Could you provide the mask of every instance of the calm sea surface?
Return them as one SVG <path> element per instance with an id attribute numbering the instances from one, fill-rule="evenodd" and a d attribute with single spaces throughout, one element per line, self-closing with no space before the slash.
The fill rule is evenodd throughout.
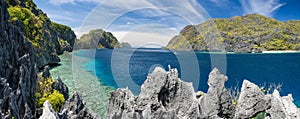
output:
<path id="1" fill-rule="evenodd" d="M 114 50 L 110 49 L 99 49 L 97 50 L 82 50 L 75 53 L 75 55 L 92 59 L 91 62 L 86 64 L 85 68 L 91 71 L 98 77 L 100 82 L 104 83 L 105 85 L 117 88 L 121 87 L 122 88 L 129 87 L 136 95 L 139 91 L 139 86 L 147 79 L 147 74 L 153 71 L 154 67 L 159 66 L 168 69 L 168 65 L 178 69 L 180 77 L 184 80 L 193 83 L 195 90 L 201 90 L 206 92 L 208 88 L 207 82 L 209 73 L 212 69 L 216 67 L 223 73 L 227 75 L 229 80 L 226 83 L 226 87 L 229 88 L 237 86 L 241 87 L 242 81 L 246 79 L 260 86 L 268 86 L 272 84 L 282 84 L 281 95 L 293 94 L 296 103 L 299 107 L 300 101 L 300 53 L 284 53 L 252 54 L 232 54 L 200 52 L 188 52 L 178 51 L 174 52 L 169 50 L 153 49 L 118 49 Z"/>

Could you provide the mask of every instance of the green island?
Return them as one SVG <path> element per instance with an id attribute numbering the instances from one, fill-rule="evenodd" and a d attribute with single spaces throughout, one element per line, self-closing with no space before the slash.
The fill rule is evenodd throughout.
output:
<path id="1" fill-rule="evenodd" d="M 0 0 L 0 8 L 1 12 L 0 17 L 0 52 L 0 118 L 10 119 L 33 118 L 39 118 L 43 119 L 50 118 L 58 119 L 77 118 L 85 118 L 94 119 L 99 118 L 86 105 L 81 96 L 75 91 L 70 93 L 66 84 L 64 84 L 60 78 L 54 79 L 50 73 L 50 66 L 57 65 L 61 61 L 60 57 L 65 51 L 70 52 L 74 50 L 87 49 L 98 49 L 131 48 L 131 44 L 124 42 L 120 43 L 116 37 L 110 32 L 105 31 L 101 29 L 92 30 L 78 39 L 71 27 L 51 21 L 47 14 L 37 7 L 33 0 Z M 228 77 L 220 73 L 218 69 L 214 69 L 209 75 L 209 79 L 208 84 L 210 89 L 207 93 L 201 92 L 195 93 L 191 84 L 180 80 L 177 69 L 169 68 L 168 72 L 159 68 L 155 68 L 154 72 L 148 75 L 150 76 L 142 87 L 146 90 L 141 91 L 140 96 L 135 96 L 127 89 L 119 89 L 115 90 L 109 87 L 101 87 L 111 91 L 109 99 L 104 99 L 109 102 L 107 113 L 107 118 L 132 117 L 137 115 L 141 116 L 143 111 L 147 114 L 152 111 L 155 114 L 165 114 L 171 118 L 175 116 L 179 118 L 190 117 L 199 117 L 212 118 L 217 117 L 232 118 L 236 117 L 243 118 L 265 118 L 267 113 L 276 115 L 276 109 L 282 109 L 281 112 L 289 113 L 288 117 L 300 117 L 300 111 L 293 103 L 293 98 L 289 95 L 282 98 L 277 90 L 272 94 L 268 93 L 269 89 L 265 87 L 260 88 L 256 85 L 246 80 L 243 82 L 243 86 L 239 95 L 243 98 L 231 97 L 224 85 Z M 166 48 L 173 50 L 219 51 L 226 52 L 248 52 L 246 53 L 269 51 L 300 51 L 300 21 L 294 20 L 284 22 L 256 14 L 249 14 L 244 16 L 237 16 L 230 18 L 224 18 L 212 19 L 197 25 L 188 25 L 176 36 L 172 38 Z M 249 114 L 244 112 L 244 106 L 250 101 L 254 111 L 249 111 Z M 297 110 L 291 113 L 287 110 L 283 109 L 282 105 Z M 272 104 L 275 99 L 280 106 Z M 155 77 L 164 77 L 163 82 Z M 154 118 L 160 118 L 156 115 L 152 116 Z M 101 102 L 102 106 L 106 104 Z M 172 110 L 173 107 L 176 111 Z"/>
<path id="2" fill-rule="evenodd" d="M 300 21 L 293 20 L 285 22 L 280 21 L 257 14 L 250 14 L 243 16 L 237 16 L 230 18 L 218 18 L 212 19 L 198 25 L 189 25 L 184 28 L 180 33 L 171 40 L 167 46 L 168 49 L 179 50 L 190 50 L 190 49 L 202 51 L 216 51 L 239 52 L 254 52 L 271 51 L 300 50 Z"/>
<path id="3" fill-rule="evenodd" d="M 105 48 L 111 49 L 116 48 L 131 48 L 131 46 L 130 44 L 125 42 L 119 43 L 119 42 L 115 36 L 110 32 L 107 32 L 101 29 L 97 29 L 95 30 L 90 30 L 88 34 L 84 34 L 81 38 L 77 40 L 74 47 L 76 48 L 74 49 L 87 49 L 100 48 L 98 49 Z"/>

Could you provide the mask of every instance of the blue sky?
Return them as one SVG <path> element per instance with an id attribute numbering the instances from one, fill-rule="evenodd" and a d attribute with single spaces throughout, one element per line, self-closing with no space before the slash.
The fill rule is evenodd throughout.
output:
<path id="1" fill-rule="evenodd" d="M 117 40 L 128 42 L 137 47 L 143 46 L 148 44 L 152 44 L 162 46 L 166 45 L 173 36 L 179 33 L 184 26 L 191 24 L 198 24 L 212 18 L 228 18 L 234 16 L 239 16 L 251 13 L 257 13 L 283 21 L 294 19 L 299 20 L 300 18 L 300 1 L 296 0 L 165 0 L 161 1 L 157 0 L 34 0 L 38 7 L 44 11 L 53 21 L 70 26 L 76 33 L 78 37 L 92 29 L 100 28 L 111 32 L 119 39 Z"/>

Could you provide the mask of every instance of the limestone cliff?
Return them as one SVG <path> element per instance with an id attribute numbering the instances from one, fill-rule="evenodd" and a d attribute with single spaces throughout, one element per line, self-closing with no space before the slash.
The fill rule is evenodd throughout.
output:
<path id="1" fill-rule="evenodd" d="M 1 118 L 10 119 L 13 117 L 16 119 L 25 118 L 32 118 L 35 112 L 35 95 L 37 79 L 37 66 L 35 62 L 36 61 L 34 56 L 36 52 L 35 51 L 32 45 L 24 36 L 22 32 L 20 32 L 20 26 L 12 24 L 8 22 L 10 18 L 9 14 L 7 10 L 7 6 L 4 0 L 0 0 L 0 33 L 0 79 L 0 98 L 1 108 L 0 106 L 1 114 L 0 114 Z"/>
<path id="2" fill-rule="evenodd" d="M 120 44 L 116 38 L 117 37 L 114 37 L 112 33 L 104 31 L 105 30 L 99 29 L 95 29 L 97 30 L 91 30 L 88 34 L 84 34 L 81 38 L 77 40 L 75 45 L 75 49 L 82 49 L 99 48 L 107 48 L 111 49 L 119 46 L 119 44 Z"/>
<path id="3" fill-rule="evenodd" d="M 70 27 L 59 24 L 51 21 L 43 11 L 37 8 L 36 4 L 31 0 L 5 0 L 8 5 L 8 9 L 10 16 L 9 22 L 16 26 L 19 30 L 25 37 L 33 46 L 36 53 L 31 55 L 36 56 L 37 60 L 37 64 L 39 68 L 40 68 L 48 64 L 58 63 L 60 60 L 57 55 L 61 54 L 65 51 L 72 51 L 74 43 L 76 37 L 74 33 Z"/>
<path id="4" fill-rule="evenodd" d="M 37 118 L 41 115 L 40 111 L 37 106 L 36 95 L 37 90 L 38 78 L 37 74 L 38 72 L 38 68 L 45 64 L 52 63 L 52 59 L 48 57 L 50 52 L 54 57 L 58 57 L 55 55 L 60 53 L 54 48 L 55 44 L 53 44 L 55 39 L 39 39 L 41 44 L 44 44 L 38 47 L 34 46 L 34 42 L 26 36 L 27 31 L 25 26 L 19 20 L 12 20 L 8 11 L 9 7 L 4 0 L 0 0 L 0 119 L 33 119 Z M 63 119 L 70 117 L 81 117 L 86 115 L 93 116 L 86 107 L 79 95 L 75 94 L 76 98 L 70 98 L 67 102 L 63 104 L 64 107 L 62 112 L 59 114 L 47 115 L 46 118 L 58 116 L 58 118 Z M 57 90 L 61 93 L 64 94 L 64 98 L 68 98 L 68 90 L 65 84 L 58 80 L 50 86 Z M 28 4 L 29 6 L 34 5 L 31 0 L 23 1 L 12 0 L 6 2 L 11 2 L 10 7 L 18 3 L 18 10 L 23 9 L 20 7 L 26 3 L 25 8 Z M 58 36 L 63 37 L 67 40 L 69 36 L 65 33 L 66 31 L 59 28 L 62 31 L 56 31 L 51 33 L 57 33 Z M 45 107 L 49 107 L 44 110 L 45 113 L 53 111 L 49 106 L 49 102 L 45 100 Z M 43 77 L 50 77 L 49 68 L 44 68 L 46 69 L 43 74 Z M 36 9 L 31 9 L 33 14 L 34 13 L 39 11 Z M 74 111 L 74 107 L 78 107 L 74 113 L 70 113 L 70 111 Z M 54 49 L 54 53 L 46 48 Z M 72 39 L 65 42 L 71 43 Z M 39 53 L 42 53 L 40 57 L 38 57 Z M 61 53 L 65 49 L 61 49 Z M 25 21 L 31 21 L 26 19 L 25 19 Z M 50 43 L 45 45 L 44 43 Z M 52 47 L 47 47 L 47 45 Z M 43 60 L 42 62 L 39 60 Z"/>

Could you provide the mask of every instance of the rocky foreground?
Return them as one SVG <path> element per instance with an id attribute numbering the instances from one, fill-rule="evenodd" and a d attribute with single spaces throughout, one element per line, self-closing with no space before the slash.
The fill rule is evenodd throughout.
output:
<path id="1" fill-rule="evenodd" d="M 199 92 L 195 93 L 192 84 L 187 82 L 181 81 L 178 77 L 178 71 L 175 69 L 170 69 L 168 72 L 161 68 L 157 67 L 152 73 L 148 75 L 147 79 L 141 87 L 141 92 L 138 96 L 134 96 L 130 90 L 126 89 L 119 89 L 116 91 L 111 93 L 111 97 L 109 101 L 107 116 L 108 119 L 127 119 L 131 118 L 140 119 L 204 119 L 218 119 L 222 118 L 227 119 L 241 119 L 257 117 L 263 113 L 263 118 L 272 119 L 300 119 L 300 110 L 294 105 L 292 95 L 281 97 L 278 91 L 274 90 L 273 94 L 264 94 L 258 86 L 245 79 L 236 104 L 233 104 L 233 100 L 224 85 L 228 78 L 217 70 L 219 69 L 213 69 L 209 76 L 208 82 L 209 88 L 207 93 L 203 93 Z"/>

